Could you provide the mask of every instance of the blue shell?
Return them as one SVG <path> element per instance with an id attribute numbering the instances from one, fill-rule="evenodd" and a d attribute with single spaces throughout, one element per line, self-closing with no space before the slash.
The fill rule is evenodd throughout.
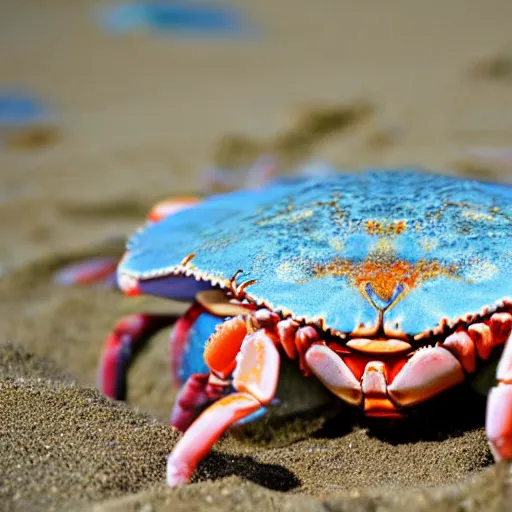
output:
<path id="1" fill-rule="evenodd" d="M 254 279 L 256 283 L 245 289 L 248 299 L 339 333 L 349 333 L 361 325 L 376 325 L 380 309 L 384 312 L 385 325 L 396 326 L 409 335 L 425 334 L 436 328 L 443 318 L 458 319 L 512 297 L 512 187 L 432 174 L 415 170 L 362 171 L 330 177 L 285 180 L 256 191 L 240 191 L 212 197 L 196 207 L 178 213 L 156 224 L 149 224 L 132 238 L 118 272 L 140 279 L 141 291 L 190 301 L 196 291 L 214 284 L 224 286 L 238 269 L 244 269 L 237 282 Z M 179 263 L 190 253 L 196 254 L 188 266 L 190 277 Z"/>

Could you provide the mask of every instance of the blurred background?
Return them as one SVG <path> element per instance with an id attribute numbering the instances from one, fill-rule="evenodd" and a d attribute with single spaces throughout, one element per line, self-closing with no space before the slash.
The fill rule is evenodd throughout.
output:
<path id="1" fill-rule="evenodd" d="M 441 2 L 390 0 L 383 2 L 261 0 L 257 2 L 162 1 L 142 2 L 0 0 L 0 267 L 4 270 L 58 251 L 64 251 L 129 233 L 155 201 L 169 196 L 243 186 L 249 168 L 260 158 L 270 158 L 279 173 L 290 173 L 303 164 L 324 161 L 343 169 L 377 166 L 413 165 L 512 183 L 512 3 L 507 0 L 448 0 Z"/>
<path id="2" fill-rule="evenodd" d="M 115 265 L 126 240 L 156 201 L 170 197 L 214 192 L 255 185 L 268 175 L 334 172 L 372 167 L 417 166 L 444 173 L 512 184 L 512 0 L 389 0 L 385 1 L 293 0 L 145 0 L 0 0 L 0 386 L 2 390 L 0 425 L 7 448 L 0 452 L 0 474 L 10 475 L 7 498 L 19 501 L 17 510 L 33 510 L 26 503 L 69 503 L 84 498 L 102 500 L 163 481 L 165 457 L 174 441 L 170 429 L 162 429 L 160 437 L 132 435 L 138 412 L 99 400 L 88 388 L 96 387 L 98 361 L 105 339 L 118 319 L 131 312 L 170 310 L 171 302 L 148 297 L 124 298 L 115 290 L 100 286 L 57 286 L 67 279 L 66 266 L 91 256 L 109 257 Z M 306 447 L 269 453 L 265 465 L 250 463 L 263 482 L 293 478 L 289 488 L 315 494 L 380 485 L 397 495 L 393 485 L 434 485 L 458 481 L 492 463 L 483 429 L 454 427 L 442 442 L 435 423 L 445 416 L 432 414 L 420 429 L 427 442 L 401 441 L 404 428 L 390 445 L 359 431 L 331 439 L 310 439 Z M 161 332 L 129 370 L 128 401 L 166 423 L 175 395 L 169 375 L 167 332 Z M 510 501 L 504 479 L 489 471 L 487 491 L 466 487 L 479 498 L 504 494 L 500 510 Z M 181 489 L 173 498 L 183 500 L 183 510 L 202 509 L 213 488 L 207 483 L 194 508 L 186 501 L 195 497 Z M 120 431 L 134 444 L 109 452 L 111 433 Z M 423 490 L 411 511 L 428 506 Z M 61 387 L 60 379 L 77 381 L 83 387 Z M 244 455 L 234 475 L 242 475 L 248 460 Z M 283 473 L 269 472 L 268 465 L 282 467 Z M 464 500 L 460 508 L 474 507 L 474 501 Z M 454 493 L 449 490 L 447 499 L 452 510 Z M 326 457 L 324 441 L 334 456 Z M 351 454 L 349 459 L 337 458 L 339 453 Z M 234 479 L 238 493 L 242 480 Z M 483 410 L 476 423 L 483 425 Z M 82 444 L 91 451 L 76 451 Z"/>

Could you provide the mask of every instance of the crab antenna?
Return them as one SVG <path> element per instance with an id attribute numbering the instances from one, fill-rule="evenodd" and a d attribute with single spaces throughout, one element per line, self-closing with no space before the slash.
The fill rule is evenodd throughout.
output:
<path id="1" fill-rule="evenodd" d="M 238 269 L 234 274 L 229 281 L 230 290 L 233 296 L 236 297 L 238 296 L 237 285 L 236 280 L 239 275 L 243 273 L 243 269 Z"/>
<path id="2" fill-rule="evenodd" d="M 245 289 L 249 286 L 254 284 L 258 281 L 255 279 L 251 279 L 253 280 L 248 280 L 240 284 L 236 289 L 237 296 L 242 297 L 240 296 L 244 295 Z"/>
<path id="3" fill-rule="evenodd" d="M 244 295 L 244 290 L 249 286 L 258 282 L 254 279 L 245 281 L 238 285 L 236 281 L 237 277 L 244 272 L 242 269 L 238 269 L 232 277 L 229 282 L 230 291 L 234 298 L 241 299 Z"/>
<path id="4" fill-rule="evenodd" d="M 236 282 L 237 277 L 244 272 L 243 269 L 238 269 L 233 275 L 230 280 L 231 284 L 232 283 Z"/>

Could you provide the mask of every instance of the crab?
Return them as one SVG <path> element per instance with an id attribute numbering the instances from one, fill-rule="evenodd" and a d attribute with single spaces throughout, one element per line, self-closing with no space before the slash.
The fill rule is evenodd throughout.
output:
<path id="1" fill-rule="evenodd" d="M 229 426 L 263 412 L 275 397 L 282 359 L 295 360 L 305 380 L 319 380 L 330 393 L 374 418 L 401 418 L 410 408 L 470 379 L 499 356 L 496 379 L 487 399 L 486 433 L 495 460 L 512 460 L 512 340 L 512 272 L 512 187 L 440 175 L 412 168 L 343 173 L 328 177 L 284 179 L 258 190 L 233 192 L 215 196 L 180 211 L 159 206 L 146 225 L 132 237 L 117 270 L 118 286 L 128 295 L 149 294 L 193 303 L 183 316 L 146 314 L 133 315 L 119 322 L 107 341 L 100 363 L 99 384 L 104 394 L 117 399 L 125 398 L 126 369 L 136 349 L 157 330 L 175 323 L 171 336 L 171 354 L 175 374 L 184 382 L 171 413 L 171 425 L 185 432 L 167 459 L 167 482 L 171 487 L 189 482 L 197 465 Z"/>

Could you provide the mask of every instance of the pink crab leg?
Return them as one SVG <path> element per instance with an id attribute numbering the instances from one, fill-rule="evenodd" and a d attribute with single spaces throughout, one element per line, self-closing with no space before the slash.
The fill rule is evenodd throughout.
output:
<path id="1" fill-rule="evenodd" d="M 509 341 L 500 361 L 497 373 L 498 381 L 498 385 L 490 390 L 487 403 L 486 424 L 486 431 L 492 453 L 497 461 L 512 459 L 512 345 Z"/>
<path id="2" fill-rule="evenodd" d="M 298 356 L 299 360 L 299 367 L 304 376 L 309 376 L 310 370 L 305 359 L 306 352 L 315 342 L 319 341 L 319 336 L 317 330 L 311 326 L 302 326 L 296 321 L 290 318 L 280 320 L 277 314 L 267 309 L 261 309 L 254 312 L 252 316 L 253 324 L 259 327 L 264 327 L 275 339 L 276 343 L 279 343 L 288 357 L 293 360 Z"/>
<path id="3" fill-rule="evenodd" d="M 277 167 L 277 163 L 275 157 L 269 154 L 268 155 L 264 155 L 255 161 L 249 169 L 247 179 L 245 184 L 245 188 L 252 189 L 256 189 L 262 187 L 268 183 L 276 173 Z"/>
<path id="4" fill-rule="evenodd" d="M 56 283 L 62 286 L 81 285 L 87 285 L 97 283 L 103 283 L 109 286 L 115 286 L 115 272 L 118 265 L 118 259 L 113 257 L 93 257 L 65 266 L 54 274 L 53 278 Z M 169 199 L 158 202 L 150 211 L 146 220 L 152 222 L 157 222 L 182 210 L 192 207 L 202 200 L 196 196 L 184 196 L 184 197 Z"/>
<path id="5" fill-rule="evenodd" d="M 170 487 L 188 482 L 199 461 L 208 453 L 214 444 L 228 427 L 258 410 L 263 405 L 267 405 L 274 397 L 278 380 L 280 359 L 274 340 L 263 328 L 246 336 L 242 344 L 233 376 L 233 387 L 238 391 L 219 400 L 206 409 L 189 428 L 170 454 L 167 464 L 167 482 Z M 222 349 L 222 339 L 217 338 L 215 342 L 218 348 Z M 232 343 L 228 338 L 228 344 Z"/>
<path id="6" fill-rule="evenodd" d="M 487 403 L 486 424 L 486 431 L 492 453 L 497 461 L 504 460 L 512 460 L 512 338 L 512 315 L 502 312 L 497 319 L 496 314 L 492 316 L 491 330 L 498 339 L 503 338 L 508 328 L 508 339 L 498 365 L 496 375 L 498 384 L 490 390 Z"/>
<path id="7" fill-rule="evenodd" d="M 474 373 L 476 369 L 476 357 L 477 353 L 475 344 L 469 334 L 465 330 L 460 330 L 447 337 L 441 345 L 451 351 L 459 361 L 464 369 L 467 373 Z"/>
<path id="8" fill-rule="evenodd" d="M 298 355 L 299 361 L 299 368 L 305 376 L 309 375 L 310 369 L 306 361 L 305 357 L 308 350 L 319 338 L 317 331 L 311 326 L 300 327 L 298 322 L 290 318 L 279 321 L 275 327 L 276 332 L 280 343 L 284 351 L 289 358 L 295 360 Z"/>
<path id="9" fill-rule="evenodd" d="M 285 353 L 291 360 L 295 360 L 297 353 L 297 349 L 295 343 L 295 335 L 299 327 L 299 323 L 292 319 L 288 318 L 279 322 L 277 325 L 277 331 L 280 341 Z"/>
<path id="10" fill-rule="evenodd" d="M 299 367 L 304 376 L 308 376 L 310 375 L 308 366 L 305 357 L 306 353 L 311 346 L 314 342 L 318 341 L 319 337 L 317 331 L 311 326 L 305 326 L 298 329 L 295 335 L 295 343 L 299 358 Z"/>
<path id="11" fill-rule="evenodd" d="M 210 381 L 210 374 L 192 374 L 183 385 L 176 398 L 171 415 L 170 421 L 170 425 L 178 429 L 183 432 L 187 430 L 197 416 L 199 410 L 206 405 L 219 398 L 224 394 L 227 384 L 214 383 Z"/>
<path id="12" fill-rule="evenodd" d="M 167 484 L 172 487 L 189 482 L 192 475 L 197 465 L 208 453 L 218 439 L 230 425 L 258 410 L 261 405 L 258 400 L 246 393 L 235 393 L 221 399 L 213 404 L 203 412 L 187 430 L 170 455 L 167 462 Z"/>
<path id="13" fill-rule="evenodd" d="M 110 280 L 114 278 L 118 260 L 112 257 L 96 257 L 91 258 L 65 266 L 54 274 L 53 278 L 56 283 L 62 286 L 68 286 L 77 284 L 85 285 L 104 281 L 107 285 Z"/>
<path id="14" fill-rule="evenodd" d="M 98 373 L 98 385 L 103 394 L 117 400 L 124 400 L 126 396 L 126 375 L 127 369 L 134 355 L 155 332 L 174 323 L 177 319 L 177 315 L 139 314 L 134 314 L 124 318 L 117 323 L 113 331 L 106 340 L 100 362 Z"/>
<path id="15" fill-rule="evenodd" d="M 154 205 L 147 216 L 147 220 L 151 222 L 157 222 L 165 218 L 178 212 L 196 205 L 197 203 L 201 202 L 201 198 L 196 196 L 184 196 L 160 201 Z"/>
<path id="16" fill-rule="evenodd" d="M 197 410 L 208 403 L 208 397 L 206 392 L 206 388 L 208 381 L 209 374 L 192 374 L 187 380 L 180 390 L 175 400 L 170 419 L 170 425 L 183 432 L 188 428 L 195 418 Z"/>
<path id="17" fill-rule="evenodd" d="M 460 362 L 465 372 L 470 374 L 476 372 L 476 366 L 477 356 L 481 359 L 485 360 L 489 358 L 494 347 L 505 343 L 512 327 L 512 314 L 505 312 L 500 312 L 492 315 L 488 320 L 470 325 L 466 328 L 460 328 L 454 333 L 448 336 L 440 346 L 448 349 Z"/>

